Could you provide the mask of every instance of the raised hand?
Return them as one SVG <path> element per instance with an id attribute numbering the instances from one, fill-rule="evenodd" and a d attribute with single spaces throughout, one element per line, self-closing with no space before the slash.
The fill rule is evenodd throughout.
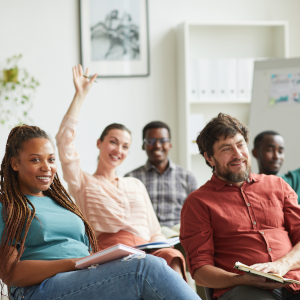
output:
<path id="1" fill-rule="evenodd" d="M 86 96 L 97 76 L 97 74 L 96 74 L 90 79 L 87 78 L 83 76 L 83 72 L 82 67 L 79 63 L 78 67 L 76 66 L 72 68 L 74 85 L 76 90 L 73 100 L 66 114 L 66 115 L 70 116 L 74 118 L 77 118 L 82 104 Z M 85 74 L 87 77 L 89 73 L 88 67 Z"/>
<path id="2" fill-rule="evenodd" d="M 83 76 L 83 70 L 81 65 L 79 63 L 78 67 L 76 66 L 72 68 L 73 74 L 73 78 L 74 84 L 76 91 L 77 94 L 87 94 L 90 89 L 91 88 L 93 83 L 97 76 L 97 74 L 96 74 L 90 79 L 87 78 Z M 89 74 L 89 70 L 87 67 L 85 75 L 88 76 Z"/>

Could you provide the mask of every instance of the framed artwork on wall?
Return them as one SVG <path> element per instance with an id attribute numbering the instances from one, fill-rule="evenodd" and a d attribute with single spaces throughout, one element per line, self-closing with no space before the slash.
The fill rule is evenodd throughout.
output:
<path id="1" fill-rule="evenodd" d="M 81 62 L 84 69 L 89 66 L 90 74 L 98 73 L 98 77 L 130 77 L 149 76 L 149 45 L 148 22 L 148 0 L 80 0 L 80 22 L 81 44 Z"/>

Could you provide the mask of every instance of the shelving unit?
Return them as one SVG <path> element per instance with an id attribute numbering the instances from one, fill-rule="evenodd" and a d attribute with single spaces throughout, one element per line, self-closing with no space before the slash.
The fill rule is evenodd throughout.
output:
<path id="1" fill-rule="evenodd" d="M 233 58 L 237 59 L 250 58 L 287 58 L 289 53 L 288 44 L 288 23 L 284 21 L 270 21 L 260 22 L 256 21 L 254 22 L 207 23 L 191 24 L 183 23 L 178 26 L 177 37 L 178 106 L 179 116 L 178 128 L 180 145 L 179 152 L 179 163 L 194 173 L 197 179 L 199 186 L 204 184 L 211 176 L 211 169 L 206 165 L 203 157 L 199 154 L 192 153 L 192 140 L 197 137 L 190 138 L 190 118 L 191 114 L 203 114 L 205 124 L 220 112 L 229 114 L 237 118 L 247 126 L 248 123 L 251 99 L 212 99 L 190 98 L 190 75 L 189 68 L 191 59 L 228 59 Z"/>

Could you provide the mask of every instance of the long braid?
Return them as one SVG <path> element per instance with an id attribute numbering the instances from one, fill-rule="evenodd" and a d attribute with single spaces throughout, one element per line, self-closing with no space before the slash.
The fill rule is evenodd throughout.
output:
<path id="1" fill-rule="evenodd" d="M 18 158 L 20 150 L 22 150 L 23 143 L 31 139 L 38 138 L 44 138 L 51 141 L 50 137 L 42 130 L 38 127 L 34 126 L 30 126 L 23 124 L 12 129 L 8 137 L 4 157 L 1 164 L 0 175 L 0 201 L 3 206 L 3 218 L 5 223 L 5 227 L 2 236 L 0 246 L 0 272 L 4 275 L 9 260 L 16 248 L 18 253 L 9 272 L 8 279 L 13 272 L 24 251 L 25 242 L 28 231 L 32 221 L 36 213 L 34 206 L 21 191 L 18 183 L 17 172 L 12 169 L 11 162 L 12 157 Z M 43 192 L 47 196 L 53 199 L 56 203 L 72 212 L 82 219 L 84 223 L 90 246 L 95 253 L 98 250 L 97 241 L 95 236 L 91 227 L 75 203 L 71 199 L 68 193 L 62 185 L 56 173 L 54 179 L 48 190 Z M 0 296 L 3 296 L 3 284 L 1 281 Z"/>

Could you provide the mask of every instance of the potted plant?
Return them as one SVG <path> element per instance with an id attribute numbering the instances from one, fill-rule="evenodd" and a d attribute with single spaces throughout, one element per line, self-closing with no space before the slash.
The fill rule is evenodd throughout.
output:
<path id="1" fill-rule="evenodd" d="M 12 82 L 17 83 L 18 81 L 18 61 L 21 59 L 22 55 L 23 54 L 18 54 L 20 55 L 15 55 L 12 57 L 7 59 L 8 68 L 3 70 L 4 83 L 5 82 Z"/>
<path id="2" fill-rule="evenodd" d="M 0 124 L 4 124 L 8 125 L 10 122 L 10 126 L 14 126 L 25 123 L 32 122 L 32 120 L 29 115 L 29 112 L 33 105 L 33 100 L 36 90 L 39 85 L 39 83 L 34 77 L 29 74 L 27 70 L 23 68 L 21 70 L 18 66 L 19 61 L 23 56 L 20 54 L 7 59 L 7 66 L 2 73 L 4 78 L 0 78 Z"/>

